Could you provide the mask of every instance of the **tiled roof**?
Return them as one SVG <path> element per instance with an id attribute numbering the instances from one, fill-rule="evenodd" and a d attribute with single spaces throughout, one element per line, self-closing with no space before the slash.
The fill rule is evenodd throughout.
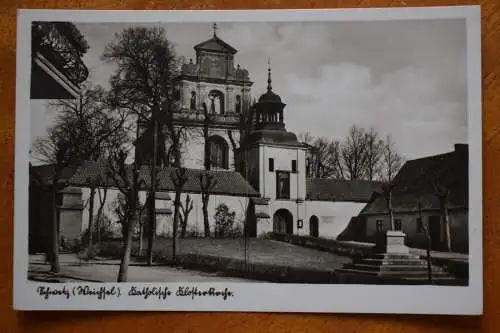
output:
<path id="1" fill-rule="evenodd" d="M 186 173 L 187 181 L 183 188 L 183 192 L 201 193 L 200 176 L 203 172 L 213 176 L 216 183 L 210 193 L 212 194 L 238 196 L 256 197 L 260 195 L 239 173 L 228 171 L 218 171 L 212 170 L 208 171 L 196 169 L 185 169 Z M 88 186 L 92 180 L 99 179 L 100 186 L 106 186 L 115 187 L 115 181 L 108 173 L 108 168 L 105 162 L 101 162 L 86 161 L 66 181 L 68 185 L 77 186 Z M 172 178 L 176 169 L 168 167 L 160 169 L 157 176 L 158 180 L 158 191 L 174 191 L 175 189 Z M 150 181 L 150 174 L 148 166 L 140 169 L 140 179 L 142 179 L 142 189 L 148 189 Z M 132 168 L 128 166 L 127 170 L 131 180 L 132 172 Z"/>
<path id="2" fill-rule="evenodd" d="M 197 169 L 186 169 L 186 173 L 187 181 L 183 188 L 183 192 L 201 193 L 200 176 L 204 173 L 212 175 L 216 183 L 211 192 L 213 194 L 254 197 L 255 196 L 259 196 L 259 193 L 246 181 L 242 175 L 236 172 L 226 171 L 218 171 L 212 170 L 208 171 Z M 175 168 L 166 168 L 159 171 L 158 176 L 160 190 L 167 190 L 171 191 L 175 190 L 172 178 L 175 174 Z M 149 171 L 145 169 L 140 173 L 144 175 L 144 179 L 147 184 L 149 183 Z"/>
<path id="3" fill-rule="evenodd" d="M 306 200 L 319 201 L 340 201 L 363 202 L 369 202 L 372 197 L 373 193 L 381 188 L 382 183 L 380 182 L 361 180 L 347 180 L 333 179 L 311 178 L 306 180 Z"/>
<path id="4" fill-rule="evenodd" d="M 45 185 L 52 184 L 55 170 L 55 164 L 49 164 L 45 165 L 31 166 L 30 169 L 30 180 L 35 182 L 45 184 Z M 59 182 L 62 183 L 66 182 L 74 173 L 78 167 L 70 166 L 72 167 L 67 167 L 63 169 L 59 178 Z"/>
<path id="5" fill-rule="evenodd" d="M 450 190 L 447 204 L 448 208 L 464 208 L 468 207 L 468 155 L 467 146 L 460 144 L 454 152 L 447 153 L 409 161 L 400 170 L 393 181 L 394 187 L 392 194 L 392 208 L 395 212 L 402 211 L 416 211 L 420 202 L 422 205 L 422 209 L 439 209 L 439 202 L 438 198 L 435 194 L 435 185 L 444 186 Z M 383 213 L 387 211 L 385 199 L 382 196 L 378 196 L 369 204 L 363 209 L 362 214 L 376 214 Z"/>

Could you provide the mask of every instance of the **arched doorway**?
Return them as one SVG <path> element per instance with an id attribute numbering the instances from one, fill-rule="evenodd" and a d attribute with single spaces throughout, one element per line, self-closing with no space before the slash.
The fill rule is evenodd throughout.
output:
<path id="1" fill-rule="evenodd" d="M 277 233 L 280 233 L 293 234 L 293 215 L 286 209 L 279 209 L 274 213 L 273 220 L 273 231 Z"/>
<path id="2" fill-rule="evenodd" d="M 314 215 L 310 217 L 309 224 L 309 230 L 310 236 L 314 237 L 318 237 L 319 235 L 319 220 L 317 216 Z"/>

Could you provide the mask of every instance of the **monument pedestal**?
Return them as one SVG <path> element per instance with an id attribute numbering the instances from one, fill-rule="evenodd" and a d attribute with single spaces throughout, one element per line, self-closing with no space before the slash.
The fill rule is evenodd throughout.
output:
<path id="1" fill-rule="evenodd" d="M 400 231 L 387 231 L 386 236 L 386 249 L 385 253 L 392 254 L 409 254 L 409 249 L 405 244 L 405 239 L 406 235 L 404 232 Z"/>
<path id="2" fill-rule="evenodd" d="M 409 249 L 405 244 L 405 240 L 406 234 L 401 231 L 387 231 L 386 235 L 385 250 L 379 253 L 375 253 L 345 265 L 340 269 L 335 271 L 341 283 L 361 283 L 384 284 L 429 284 L 429 273 L 427 261 L 418 255 L 410 253 Z M 433 283 L 453 284 L 455 278 L 446 272 L 441 267 L 431 266 L 431 272 Z"/>

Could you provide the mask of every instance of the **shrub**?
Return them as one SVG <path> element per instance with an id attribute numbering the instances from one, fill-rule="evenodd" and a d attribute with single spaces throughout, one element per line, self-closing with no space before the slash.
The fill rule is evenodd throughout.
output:
<path id="1" fill-rule="evenodd" d="M 235 223 L 232 228 L 226 231 L 226 233 L 224 236 L 224 237 L 231 238 L 240 238 L 244 237 L 244 232 L 243 227 L 241 223 Z"/>
<path id="2" fill-rule="evenodd" d="M 233 227 L 235 219 L 235 212 L 230 212 L 228 207 L 225 203 L 221 203 L 217 208 L 214 216 L 215 222 L 215 237 L 221 237 L 219 238 L 228 237 L 231 233 Z"/>
<path id="3" fill-rule="evenodd" d="M 112 258 L 119 258 L 122 256 L 123 252 L 123 242 L 121 241 L 107 241 L 109 242 L 104 242 L 99 244 L 99 255 L 103 257 Z"/>
<path id="4" fill-rule="evenodd" d="M 94 229 L 92 235 L 93 242 L 96 242 L 98 239 L 102 241 L 108 240 L 113 238 L 113 233 L 111 219 L 110 221 L 109 217 L 103 214 L 97 221 L 97 216 L 94 216 L 94 225 L 93 223 Z M 90 232 L 89 228 L 87 228 L 82 235 L 81 240 L 84 244 L 88 244 Z"/>
<path id="5" fill-rule="evenodd" d="M 100 252 L 100 248 L 98 244 L 95 244 L 91 246 L 86 248 L 81 249 L 77 254 L 78 258 L 82 260 L 91 260 L 98 256 Z"/>

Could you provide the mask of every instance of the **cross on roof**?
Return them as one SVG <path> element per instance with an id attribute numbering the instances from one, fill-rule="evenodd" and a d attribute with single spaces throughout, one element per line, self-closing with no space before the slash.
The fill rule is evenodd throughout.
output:
<path id="1" fill-rule="evenodd" d="M 216 36 L 216 32 L 218 28 L 217 25 L 218 24 L 214 22 L 212 25 L 213 33 L 214 38 Z"/>

